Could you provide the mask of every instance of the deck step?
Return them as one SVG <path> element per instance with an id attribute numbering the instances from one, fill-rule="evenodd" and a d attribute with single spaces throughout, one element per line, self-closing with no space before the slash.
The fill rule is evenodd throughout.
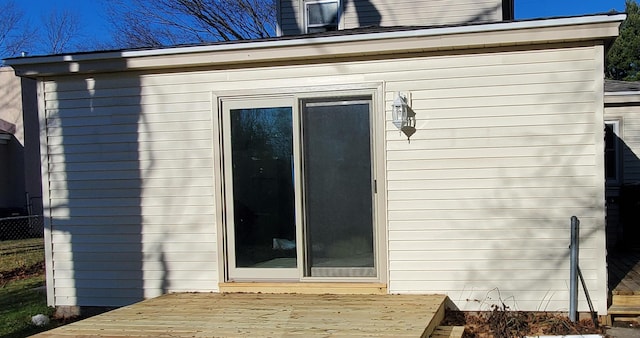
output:
<path id="1" fill-rule="evenodd" d="M 636 316 L 640 316 L 640 305 L 636 306 L 613 305 L 612 305 L 608 310 L 608 314 L 611 315 L 623 315 L 630 316 L 628 315 Z"/>
<path id="2" fill-rule="evenodd" d="M 636 307 L 640 307 L 640 295 L 616 295 L 614 294 L 612 298 L 612 306 L 619 306 L 626 307 L 624 306 Z"/>
<path id="3" fill-rule="evenodd" d="M 463 335 L 464 330 L 464 326 L 438 326 L 431 335 L 430 337 L 433 338 L 461 338 Z"/>

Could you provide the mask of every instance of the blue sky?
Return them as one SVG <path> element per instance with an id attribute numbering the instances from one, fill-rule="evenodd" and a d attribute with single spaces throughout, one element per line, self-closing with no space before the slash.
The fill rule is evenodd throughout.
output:
<path id="1" fill-rule="evenodd" d="M 625 6 L 625 0 L 515 0 L 515 14 L 517 19 L 538 18 L 560 16 L 568 16 L 590 14 L 603 13 L 608 12 L 613 9 L 623 13 Z"/>
<path id="2" fill-rule="evenodd" d="M 110 41 L 109 27 L 103 12 L 103 5 L 107 0 L 15 0 L 16 4 L 22 8 L 31 24 L 37 24 L 41 17 L 55 8 L 63 9 L 77 13 L 82 27 L 81 31 L 85 32 L 81 40 L 98 39 L 102 42 Z M 515 0 L 515 9 L 516 19 L 522 19 L 590 14 L 607 12 L 613 9 L 620 12 L 624 11 L 624 0 Z M 1 4 L 9 0 L 0 0 Z"/>

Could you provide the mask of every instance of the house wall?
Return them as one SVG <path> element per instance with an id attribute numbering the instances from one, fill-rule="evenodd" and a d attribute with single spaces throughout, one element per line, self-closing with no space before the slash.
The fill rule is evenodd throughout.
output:
<path id="1" fill-rule="evenodd" d="M 621 183 L 626 184 L 640 182 L 640 163 L 636 154 L 640 154 L 640 94 L 622 95 L 617 95 L 615 92 L 605 95 L 605 120 L 616 120 L 620 121 L 620 135 L 624 143 L 623 148 L 622 166 L 623 170 Z"/>
<path id="2" fill-rule="evenodd" d="M 606 276 L 604 227 L 602 74 L 603 46 L 586 44 L 507 48 L 406 55 L 392 59 L 366 58 L 292 65 L 256 65 L 252 67 L 140 74 L 132 73 L 54 78 L 43 83 L 42 126 L 46 126 L 48 161 L 44 178 L 50 209 L 53 281 L 52 288 L 55 305 L 122 305 L 170 291 L 217 291 L 223 262 L 216 261 L 222 245 L 216 241 L 222 225 L 215 223 L 215 185 L 212 137 L 220 132 L 213 127 L 213 93 L 238 89 L 250 94 L 294 84 L 327 88 L 340 84 L 383 83 L 386 127 L 384 137 L 386 176 L 386 215 L 388 286 L 389 293 L 446 293 L 461 310 L 489 310 L 490 305 L 502 301 L 513 309 L 555 311 L 568 309 L 570 218 L 573 214 L 582 219 L 580 265 L 597 312 L 606 313 Z M 409 141 L 391 122 L 391 105 L 397 91 L 408 92 L 416 115 L 416 132 Z M 589 310 L 581 295 L 580 312 Z"/>
<path id="3" fill-rule="evenodd" d="M 27 206 L 27 210 L 30 215 L 43 215 L 43 207 L 41 177 L 40 136 L 38 113 L 37 80 L 26 78 L 20 78 L 22 97 L 22 105 L 24 129 L 24 187 L 25 191 L 28 195 L 23 195 Z"/>
<path id="4" fill-rule="evenodd" d="M 568 306 L 567 280 L 568 268 L 569 217 L 574 214 L 582 220 L 580 265 L 591 294 L 596 294 L 598 311 L 606 313 L 606 273 L 604 259 L 604 209 L 602 157 L 601 47 L 585 48 L 448 56 L 426 60 L 420 63 L 396 65 L 395 69 L 402 78 L 387 79 L 388 105 L 392 102 L 392 91 L 412 91 L 413 106 L 417 113 L 417 131 L 409 144 L 393 127 L 387 133 L 387 146 L 390 292 L 446 292 L 458 307 L 464 310 L 489 309 L 489 305 L 501 299 L 514 310 L 566 310 Z"/>
<path id="5" fill-rule="evenodd" d="M 621 155 L 620 162 L 620 180 L 616 182 L 608 182 L 606 190 L 607 200 L 607 222 L 608 226 L 607 235 L 608 247 L 612 249 L 625 246 L 637 246 L 638 241 L 628 238 L 632 236 L 637 237 L 636 231 L 632 231 L 634 223 L 625 228 L 625 223 L 621 218 L 621 209 L 624 202 L 621 193 L 621 187 L 625 185 L 640 185 L 640 93 L 619 93 L 613 92 L 605 94 L 605 121 L 619 121 L 619 150 Z"/>
<path id="6" fill-rule="evenodd" d="M 0 67 L 0 119 L 15 126 L 15 131 L 12 135 L 12 138 L 5 144 L 0 144 L 0 218 L 4 216 L 9 216 L 14 212 L 22 212 L 26 206 L 25 196 L 24 155 L 24 126 L 22 112 L 21 79 L 15 75 L 13 69 L 9 67 Z"/>
<path id="7" fill-rule="evenodd" d="M 40 89 L 45 101 L 41 103 L 41 129 L 47 132 L 47 144 L 42 150 L 49 162 L 43 168 L 43 181 L 50 219 L 52 257 L 50 267 L 54 292 L 48 293 L 54 305 L 119 306 L 172 291 L 217 291 L 217 250 L 213 195 L 211 96 L 210 88 L 192 82 L 197 76 L 163 74 L 155 75 L 115 74 L 85 78 L 73 77 L 44 82 Z"/>
<path id="8" fill-rule="evenodd" d="M 406 0 L 389 1 L 378 0 L 342 0 L 343 15 L 339 26 L 343 29 L 349 29 L 370 26 L 423 26 L 446 25 L 487 22 L 496 22 L 502 20 L 502 0 L 482 0 L 478 1 L 462 0 L 433 1 L 427 0 L 410 1 Z M 280 0 L 279 29 L 282 35 L 292 35 L 304 33 L 304 0 Z"/>

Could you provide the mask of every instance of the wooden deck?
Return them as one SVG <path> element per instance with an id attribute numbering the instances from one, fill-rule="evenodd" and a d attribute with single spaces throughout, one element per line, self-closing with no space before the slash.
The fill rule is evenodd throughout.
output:
<path id="1" fill-rule="evenodd" d="M 609 280 L 609 288 L 611 290 L 611 305 L 608 311 L 610 315 L 631 316 L 640 316 L 640 251 L 636 251 L 616 252 L 610 253 L 608 258 Z"/>
<path id="2" fill-rule="evenodd" d="M 296 336 L 315 337 L 354 336 L 401 337 L 429 337 L 443 318 L 446 296 L 440 295 L 339 295 L 204 293 L 177 293 L 154 298 L 45 332 L 34 337 L 214 337 L 281 337 Z"/>

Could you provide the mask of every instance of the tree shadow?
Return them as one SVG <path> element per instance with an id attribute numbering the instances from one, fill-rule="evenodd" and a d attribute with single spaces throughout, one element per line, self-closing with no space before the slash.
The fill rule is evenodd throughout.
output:
<path id="1" fill-rule="evenodd" d="M 606 304 L 605 244 L 604 209 L 604 193 L 594 172 L 597 162 L 592 152 L 600 148 L 594 142 L 596 113 L 583 112 L 558 98 L 549 100 L 546 93 L 553 95 L 553 86 L 548 86 L 537 92 L 520 95 L 516 93 L 494 105 L 469 108 L 477 115 L 461 120 L 440 140 L 435 136 L 445 134 L 429 127 L 427 133 L 450 148 L 451 164 L 430 179 L 439 180 L 445 194 L 437 206 L 445 206 L 429 230 L 436 239 L 428 239 L 435 264 L 442 264 L 442 275 L 424 283 L 440 286 L 463 311 L 490 311 L 492 305 L 507 304 L 512 310 L 567 311 L 569 307 L 570 220 L 575 214 L 581 221 L 581 267 L 591 296 L 600 312 Z M 544 80 L 550 83 L 568 83 L 566 91 L 585 92 L 593 91 L 593 83 L 585 81 L 577 83 L 563 78 L 564 74 L 549 72 Z M 434 121 L 419 121 L 415 139 L 419 138 L 425 125 Z M 447 108 L 449 114 L 465 116 L 462 112 L 467 106 L 455 109 Z M 580 300 L 580 312 L 586 309 L 586 301 L 582 293 Z M 499 88 L 484 87 L 483 91 L 489 93 L 500 92 Z M 517 85 L 529 86 L 528 79 Z M 440 228 L 434 227 L 441 217 Z M 450 120 L 457 116 L 441 116 Z"/>
<path id="2" fill-rule="evenodd" d="M 143 165 L 152 165 L 152 161 L 140 159 L 140 130 L 145 124 L 145 117 L 142 113 L 140 80 L 135 76 L 121 77 L 105 74 L 53 78 L 42 83 L 45 93 L 44 112 L 40 112 L 40 138 L 46 145 L 47 152 L 43 158 L 43 183 L 48 206 L 45 211 L 46 240 L 52 251 L 47 264 L 49 298 L 49 302 L 59 306 L 61 316 L 84 315 L 94 307 L 118 307 L 138 302 L 145 298 L 142 197 L 143 181 Z"/>
<path id="3" fill-rule="evenodd" d="M 24 130 L 24 166 L 25 186 L 26 196 L 25 196 L 28 214 L 42 216 L 43 210 L 40 158 L 40 147 L 38 127 L 37 100 L 37 81 L 26 78 L 21 78 L 22 103 Z M 42 225 L 40 221 L 39 229 L 34 229 L 39 233 L 43 233 Z"/>
<path id="4" fill-rule="evenodd" d="M 494 267 L 479 268 L 474 261 L 469 262 L 466 280 L 474 287 L 460 291 L 452 297 L 467 310 L 490 310 L 491 305 L 504 303 L 517 310 L 521 304 L 528 303 L 527 307 L 534 305 L 541 311 L 567 311 L 569 305 L 565 295 L 568 290 L 569 269 L 570 217 L 575 214 L 581 221 L 580 239 L 581 243 L 579 264 L 585 276 L 588 290 L 596 305 L 597 310 L 609 304 L 611 298 L 603 299 L 601 295 L 609 295 L 640 261 L 640 228 L 637 221 L 640 217 L 640 184 L 624 174 L 640 167 L 640 161 L 630 145 L 613 133 L 614 141 L 622 155 L 609 163 L 603 153 L 605 172 L 596 174 L 603 175 L 608 171 L 619 170 L 619 175 L 615 182 L 606 180 L 606 193 L 598 191 L 597 185 L 585 190 L 590 184 L 588 176 L 593 175 L 583 171 L 585 163 L 574 163 L 575 154 L 569 153 L 563 156 L 545 155 L 546 149 L 538 153 L 540 171 L 534 172 L 532 177 L 563 177 L 563 183 L 552 188 L 562 188 L 572 193 L 566 194 L 560 191 L 558 196 L 549 196 L 544 208 L 535 208 L 524 203 L 528 187 L 507 169 L 501 169 L 501 189 L 485 197 L 484 209 L 494 211 L 492 218 L 498 222 L 502 219 L 514 219 L 513 224 L 502 231 L 503 240 L 486 238 L 493 253 L 488 257 Z M 573 146 L 573 152 L 580 153 L 583 146 L 594 142 L 592 133 L 584 133 Z M 505 273 L 512 264 L 512 281 L 500 281 L 495 277 Z M 586 311 L 587 299 L 582 289 L 579 296 L 579 311 Z M 514 289 L 527 291 L 529 299 L 519 299 L 513 293 Z M 524 262 L 540 260 L 536 270 L 525 269 Z M 607 274 L 602 276 L 600 257 L 606 255 Z M 600 225 L 599 212 L 607 215 L 603 229 Z M 465 209 L 478 207 L 461 199 Z M 491 224 L 482 224 L 480 229 L 495 229 Z M 526 135 L 533 142 L 542 135 Z M 566 215 L 558 215 L 556 210 L 566 209 Z M 531 226 L 519 224 L 518 220 L 537 225 Z M 605 107 L 605 120 L 616 119 L 608 115 Z M 579 134 L 570 131 L 573 126 L 567 127 L 566 134 Z M 532 303 L 532 299 L 542 299 L 537 305 Z M 603 139 L 605 150 L 610 141 Z M 617 162 L 621 169 L 610 167 Z M 601 192 L 606 201 L 599 200 Z M 621 125 L 625 123 L 623 114 Z M 520 243 L 516 248 L 512 243 Z"/>
<path id="5" fill-rule="evenodd" d="M 605 120 L 617 121 L 620 130 L 615 131 L 612 126 L 608 125 L 606 131 L 606 149 L 615 149 L 610 158 L 606 160 L 607 171 L 606 192 L 607 222 L 607 236 L 609 287 L 609 292 L 628 292 L 626 284 L 632 285 L 637 282 L 632 273 L 640 261 L 640 225 L 638 221 L 640 217 L 640 178 L 637 174 L 637 168 L 640 168 L 640 160 L 637 156 L 634 136 L 636 132 L 634 122 L 635 116 L 634 112 L 640 109 L 640 102 L 636 102 L 635 96 L 614 96 L 605 96 Z M 628 83 L 606 80 L 611 92 L 620 91 L 637 91 L 637 83 Z M 626 279 L 633 283 L 620 283 Z"/>
<path id="6" fill-rule="evenodd" d="M 490 6 L 486 5 L 479 8 L 476 12 L 463 17 L 455 18 L 433 14 L 426 23 L 419 20 L 406 20 L 404 24 L 401 20 L 402 16 L 397 17 L 398 13 L 405 11 L 416 13 L 426 9 L 418 7 L 422 4 L 417 2 L 414 9 L 396 9 L 393 3 L 377 4 L 369 0 L 342 0 L 341 16 L 340 20 L 345 30 L 380 27 L 385 26 L 408 26 L 423 27 L 443 25 L 453 25 L 489 22 L 496 20 L 496 13 L 502 11 L 502 15 L 497 20 L 513 20 L 513 11 L 510 0 L 505 0 Z M 279 30 L 283 35 L 299 35 L 305 33 L 304 22 L 304 8 L 299 7 L 297 1 L 280 1 L 278 22 Z M 456 8 L 453 1 L 440 0 L 438 3 L 442 13 L 448 13 L 447 9 Z"/>
<path id="7" fill-rule="evenodd" d="M 349 8 L 349 4 L 352 4 L 356 13 L 358 20 L 358 27 L 365 27 L 370 26 L 375 27 L 379 27 L 381 23 L 382 19 L 381 13 L 378 10 L 375 5 L 368 0 L 344 0 L 344 7 L 345 9 Z"/>

